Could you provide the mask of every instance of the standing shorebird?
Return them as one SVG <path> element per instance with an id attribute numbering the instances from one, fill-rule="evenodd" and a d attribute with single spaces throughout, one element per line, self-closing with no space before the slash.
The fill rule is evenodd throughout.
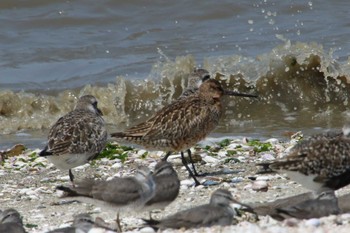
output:
<path id="1" fill-rule="evenodd" d="M 317 195 L 323 192 L 334 191 L 350 184 L 350 137 L 346 134 L 338 132 L 330 132 L 328 133 L 315 135 L 304 141 L 296 145 L 291 151 L 289 155 L 282 159 L 269 163 L 262 163 L 257 165 L 267 167 L 280 173 L 285 173 L 292 179 L 303 185 L 304 187 L 314 191 Z"/>
<path id="2" fill-rule="evenodd" d="M 67 197 L 71 197 L 76 200 L 100 206 L 103 208 L 112 209 L 113 211 L 117 211 L 117 217 L 116 221 L 118 225 L 118 231 L 121 231 L 119 216 L 119 211 L 137 211 L 142 209 L 145 203 L 153 197 L 155 192 L 155 184 L 151 172 L 146 168 L 142 168 L 136 172 L 135 176 L 122 178 L 116 177 L 110 180 L 103 180 L 85 179 L 80 182 L 76 182 L 76 187 L 57 186 L 56 189 L 64 191 Z"/>
<path id="3" fill-rule="evenodd" d="M 173 228 L 175 229 L 184 228 L 188 229 L 189 228 L 210 227 L 216 225 L 224 226 L 231 225 L 234 217 L 236 213 L 234 209 L 229 205 L 232 203 L 236 203 L 244 205 L 234 200 L 232 194 L 227 190 L 223 189 L 219 189 L 214 191 L 212 195 L 209 203 L 186 210 L 178 212 L 159 221 L 155 220 L 143 220 L 148 224 L 154 228 L 159 229 Z M 249 206 L 243 205 L 247 207 Z"/>
<path id="4" fill-rule="evenodd" d="M 221 101 L 222 96 L 227 95 L 250 97 L 258 97 L 253 95 L 224 90 L 219 82 L 213 79 L 209 79 L 202 83 L 197 92 L 185 98 L 181 98 L 160 110 L 152 117 L 146 121 L 140 124 L 130 128 L 123 132 L 112 133 L 111 136 L 123 141 L 127 141 L 141 145 L 148 149 L 168 151 L 163 160 L 166 160 L 171 153 L 175 151 L 181 152 L 182 161 L 191 176 L 195 180 L 196 186 L 200 184 L 193 174 L 191 170 L 187 165 L 183 151 L 187 150 L 190 157 L 190 152 L 189 148 L 207 136 L 218 124 L 223 111 Z"/>
<path id="5" fill-rule="evenodd" d="M 278 220 L 283 220 L 288 218 L 307 219 L 314 218 L 318 218 L 330 215 L 335 215 L 341 212 L 338 205 L 338 200 L 333 191 L 327 192 L 322 192 L 317 198 L 309 200 L 304 201 L 295 205 L 279 208 L 276 209 L 276 214 L 272 215 L 272 217 Z"/>
<path id="6" fill-rule="evenodd" d="M 181 95 L 178 99 L 185 98 L 192 95 L 197 93 L 199 89 L 199 86 L 205 81 L 210 79 L 210 75 L 208 71 L 204 69 L 196 68 L 195 68 L 193 72 L 190 75 L 188 79 L 188 83 L 187 88 Z"/>
<path id="7" fill-rule="evenodd" d="M 13 233 L 26 233 L 25 229 L 24 229 L 22 220 L 20 214 L 14 209 L 7 209 L 1 212 L 0 210 L 0 232 Z"/>
<path id="8" fill-rule="evenodd" d="M 98 155 L 106 145 L 107 139 L 107 133 L 101 111 L 97 106 L 97 101 L 95 97 L 91 95 L 86 95 L 79 98 L 77 103 L 75 109 L 59 119 L 52 127 L 49 133 L 47 146 L 39 154 L 39 156 L 44 156 L 57 167 L 62 170 L 69 170 L 69 176 L 72 183 L 74 179 L 71 169 L 84 164 Z"/>
<path id="9" fill-rule="evenodd" d="M 154 174 L 153 172 L 153 177 L 155 184 L 156 189 L 153 198 L 146 202 L 144 206 L 143 210 L 151 211 L 155 209 L 163 209 L 168 205 L 175 200 L 179 193 L 180 186 L 180 182 L 177 174 L 175 170 L 169 162 L 165 161 L 161 161 L 156 164 Z M 152 219 L 151 212 L 150 213 L 150 219 Z"/>

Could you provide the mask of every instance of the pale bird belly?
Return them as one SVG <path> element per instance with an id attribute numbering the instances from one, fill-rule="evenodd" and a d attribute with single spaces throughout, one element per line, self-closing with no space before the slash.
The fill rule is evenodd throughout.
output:
<path id="1" fill-rule="evenodd" d="M 55 155 L 49 156 L 46 158 L 58 168 L 61 170 L 66 170 L 79 166 L 86 164 L 93 155 L 94 154 L 65 154 L 61 155 Z"/>
<path id="2" fill-rule="evenodd" d="M 322 189 L 323 183 L 315 182 L 314 180 L 317 175 L 305 175 L 301 173 L 293 171 L 280 170 L 279 172 L 282 173 L 286 173 L 289 178 L 297 182 L 303 186 L 304 187 L 310 190 L 317 191 Z"/>

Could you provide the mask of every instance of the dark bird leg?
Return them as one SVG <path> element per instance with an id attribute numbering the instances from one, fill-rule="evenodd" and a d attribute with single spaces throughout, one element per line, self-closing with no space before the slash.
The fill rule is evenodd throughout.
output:
<path id="1" fill-rule="evenodd" d="M 192 167 L 194 176 L 195 175 L 196 176 L 204 176 L 204 174 L 198 174 L 198 172 L 196 170 L 193 159 L 192 158 L 191 152 L 189 148 L 187 151 Z"/>
<path id="2" fill-rule="evenodd" d="M 117 224 L 117 232 L 122 232 L 122 231 L 120 223 L 119 212 L 118 210 L 116 222 Z"/>
<path id="3" fill-rule="evenodd" d="M 181 150 L 181 156 L 183 165 L 184 165 L 189 173 L 190 177 L 192 177 L 193 178 L 195 182 L 195 186 L 201 185 L 200 184 L 200 183 L 196 178 L 189 167 L 188 168 L 187 162 L 184 156 L 184 154 Z"/>
<path id="4" fill-rule="evenodd" d="M 167 161 L 168 157 L 170 156 L 172 152 L 167 152 L 166 154 L 162 159 L 162 161 Z"/>
<path id="5" fill-rule="evenodd" d="M 73 188 L 75 186 L 74 183 L 74 176 L 70 168 L 69 170 L 69 176 L 71 183 L 72 181 Z"/>
<path id="6" fill-rule="evenodd" d="M 152 215 L 152 211 L 149 211 L 149 220 L 152 221 L 153 220 Z"/>

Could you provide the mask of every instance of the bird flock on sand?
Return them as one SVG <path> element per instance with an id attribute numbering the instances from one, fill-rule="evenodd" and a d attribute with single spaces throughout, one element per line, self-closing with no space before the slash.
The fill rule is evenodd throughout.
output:
<path id="1" fill-rule="evenodd" d="M 210 77 L 209 72 L 204 69 L 195 69 L 189 78 L 189 88 L 177 99 L 157 112 L 147 120 L 123 131 L 111 133 L 110 136 L 119 143 L 132 143 L 140 145 L 147 149 L 163 151 L 164 157 L 160 158 L 153 171 L 146 167 L 139 167 L 132 176 L 105 179 L 85 178 L 76 180 L 72 172 L 72 168 L 82 165 L 94 159 L 106 147 L 108 135 L 102 113 L 94 96 L 88 95 L 80 97 L 74 110 L 63 116 L 51 127 L 46 146 L 38 155 L 46 158 L 61 170 L 68 170 L 71 185 L 59 185 L 55 188 L 64 192 L 62 198 L 92 204 L 114 212 L 116 216 L 116 221 L 113 227 L 99 218 L 93 219 L 89 214 L 83 213 L 75 216 L 71 227 L 57 229 L 49 232 L 87 232 L 95 226 L 112 231 L 122 232 L 121 217 L 125 213 L 149 212 L 149 219 L 143 219 L 144 224 L 157 230 L 208 227 L 216 225 L 225 226 L 233 224 L 237 211 L 232 204 L 239 205 L 242 210 L 254 213 L 254 209 L 234 199 L 230 191 L 221 188 L 214 191 L 206 204 L 183 210 L 162 219 L 154 219 L 151 214 L 152 210 L 163 209 L 178 197 L 181 182 L 176 171 L 167 159 L 174 152 L 180 153 L 182 162 L 196 186 L 202 185 L 196 177 L 206 175 L 197 173 L 193 160 L 190 148 L 205 138 L 216 128 L 223 113 L 223 105 L 222 100 L 224 96 L 235 96 L 257 98 L 255 94 L 240 93 L 224 89 L 220 82 Z M 288 155 L 284 158 L 258 164 L 262 172 L 277 172 L 285 174 L 314 193 L 312 198 L 295 204 L 276 208 L 272 217 L 279 220 L 288 218 L 309 219 L 340 213 L 335 190 L 342 188 L 350 183 L 350 143 L 349 130 L 345 128 L 342 132 L 333 132 L 311 136 L 294 146 Z M 16 233 L 26 232 L 19 212 L 12 208 L 0 211 L 0 232 Z M 185 156 L 185 151 L 188 155 L 190 166 Z"/>

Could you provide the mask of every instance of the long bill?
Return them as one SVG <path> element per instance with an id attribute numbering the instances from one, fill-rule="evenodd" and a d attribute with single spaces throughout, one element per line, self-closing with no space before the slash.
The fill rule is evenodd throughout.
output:
<path id="1" fill-rule="evenodd" d="M 239 96 L 246 97 L 257 98 L 258 96 L 253 94 L 241 93 L 233 91 L 229 91 L 225 90 L 224 93 L 224 95 Z"/>

